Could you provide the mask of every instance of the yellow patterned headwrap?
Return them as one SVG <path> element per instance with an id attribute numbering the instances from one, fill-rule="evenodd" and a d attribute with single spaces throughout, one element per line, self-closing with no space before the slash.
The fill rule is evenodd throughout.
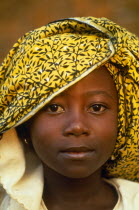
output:
<path id="1" fill-rule="evenodd" d="M 105 65 L 114 79 L 118 93 L 119 99 L 118 134 L 118 136 L 114 152 L 111 158 L 105 166 L 105 175 L 109 177 L 119 177 L 139 181 L 139 39 L 131 33 L 105 18 L 100 18 L 87 17 L 83 18 L 72 18 L 56 21 L 30 32 L 25 34 L 13 47 L 0 68 L 0 134 L 26 121 L 54 97 L 83 78 L 99 66 Z"/>

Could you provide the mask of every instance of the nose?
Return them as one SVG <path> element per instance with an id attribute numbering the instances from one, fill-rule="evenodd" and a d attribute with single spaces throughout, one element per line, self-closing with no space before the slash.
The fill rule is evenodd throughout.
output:
<path id="1" fill-rule="evenodd" d="M 66 121 L 68 122 L 65 123 L 66 125 L 64 129 L 64 133 L 63 131 L 64 136 L 78 136 L 76 137 L 83 135 L 88 136 L 90 133 L 90 131 L 86 121 L 87 121 L 84 116 L 78 113 L 74 114 L 71 114 L 70 112 L 70 116 L 68 116 Z"/>

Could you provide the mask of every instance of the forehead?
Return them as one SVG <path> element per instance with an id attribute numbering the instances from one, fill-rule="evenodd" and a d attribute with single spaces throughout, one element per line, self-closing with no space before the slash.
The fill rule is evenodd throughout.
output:
<path id="1" fill-rule="evenodd" d="M 115 84 L 108 70 L 104 66 L 95 70 L 75 84 L 60 94 L 60 96 L 66 96 L 72 94 L 72 95 L 77 94 L 88 94 L 89 96 L 90 92 L 92 94 L 104 94 L 104 93 L 112 95 L 117 97 L 117 93 Z"/>

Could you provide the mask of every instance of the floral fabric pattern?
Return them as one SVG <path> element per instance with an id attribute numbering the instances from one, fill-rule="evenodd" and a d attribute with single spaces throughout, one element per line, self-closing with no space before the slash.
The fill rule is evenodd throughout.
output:
<path id="1" fill-rule="evenodd" d="M 109 20 L 105 18 L 83 17 L 85 18 L 70 18 L 56 21 L 29 32 L 19 39 L 8 54 L 0 68 L 0 132 L 1 134 L 12 128 L 21 124 L 30 118 L 54 97 L 83 78 L 99 66 L 104 65 L 107 67 L 115 82 L 119 98 L 118 129 L 118 135 L 115 149 L 111 157 L 104 166 L 104 175 L 107 177 L 118 177 L 132 180 L 139 181 L 139 39 L 133 34 Z"/>

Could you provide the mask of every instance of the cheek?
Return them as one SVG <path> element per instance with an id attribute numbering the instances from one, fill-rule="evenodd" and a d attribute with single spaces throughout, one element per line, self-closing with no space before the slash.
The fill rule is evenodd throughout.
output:
<path id="1" fill-rule="evenodd" d="M 49 139 L 51 133 L 52 135 L 54 128 L 54 124 L 49 122 L 52 122 L 48 120 L 50 119 L 47 119 L 43 116 L 45 115 L 40 114 L 42 115 L 37 116 L 32 120 L 30 128 L 30 135 L 32 140 L 35 141 L 35 139 L 39 139 L 40 141 L 44 141 L 46 138 Z"/>
<path id="2" fill-rule="evenodd" d="M 54 158 L 53 159 L 54 149 L 51 143 L 50 144 L 51 138 L 50 140 L 49 136 L 47 136 L 39 135 L 39 133 L 36 135 L 32 135 L 32 144 L 35 151 L 40 160 L 44 163 L 48 165 L 49 165 L 49 163 L 50 161 L 48 160 L 53 160 Z"/>
<path id="3" fill-rule="evenodd" d="M 33 146 L 36 153 L 40 159 L 44 162 L 46 162 L 50 160 L 48 159 L 53 157 L 53 154 L 56 154 L 55 147 L 57 144 L 55 136 L 59 135 L 58 134 L 58 129 L 55 127 L 58 127 L 53 125 L 55 125 L 54 123 L 50 123 L 50 121 L 43 118 L 36 118 L 32 123 L 30 127 L 30 135 Z"/>
<path id="4" fill-rule="evenodd" d="M 97 131 L 96 134 L 99 140 L 98 144 L 99 143 L 101 143 L 102 150 L 103 149 L 104 149 L 106 153 L 107 151 L 111 153 L 113 150 L 116 142 L 117 136 L 117 115 L 115 114 L 113 115 L 108 115 L 108 116 L 95 121 L 94 125 L 93 126 L 95 127 L 95 131 Z"/>
<path id="5" fill-rule="evenodd" d="M 104 121 L 103 121 L 101 125 L 103 127 L 99 128 L 103 131 L 101 132 L 103 136 L 108 138 L 108 139 L 112 138 L 112 139 L 116 140 L 117 134 L 117 120 L 114 119 L 111 121 L 112 120 L 108 121 L 110 120 Z"/>

